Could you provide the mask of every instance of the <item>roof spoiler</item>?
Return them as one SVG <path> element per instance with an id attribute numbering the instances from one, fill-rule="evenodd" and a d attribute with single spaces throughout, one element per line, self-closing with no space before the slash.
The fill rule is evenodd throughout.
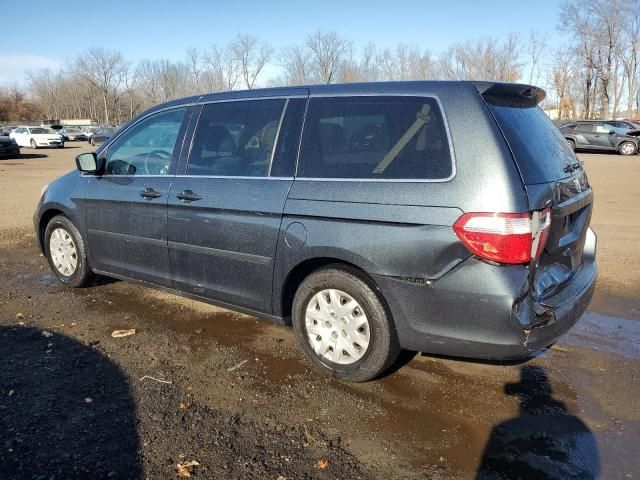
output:
<path id="1" fill-rule="evenodd" d="M 546 92 L 542 89 L 530 85 L 510 83 L 482 82 L 473 82 L 478 91 L 487 102 L 493 105 L 520 108 L 526 108 L 535 106 L 541 102 L 546 96 Z"/>

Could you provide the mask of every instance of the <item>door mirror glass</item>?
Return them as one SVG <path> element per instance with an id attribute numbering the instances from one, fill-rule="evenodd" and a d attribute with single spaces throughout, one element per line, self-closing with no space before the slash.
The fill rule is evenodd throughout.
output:
<path id="1" fill-rule="evenodd" d="M 98 163 L 96 153 L 91 152 L 78 155 L 75 160 L 76 162 L 77 169 L 81 171 L 81 172 L 94 173 L 98 170 Z"/>
<path id="2" fill-rule="evenodd" d="M 609 133 L 610 135 L 614 135 L 617 133 L 613 130 L 610 130 Z"/>

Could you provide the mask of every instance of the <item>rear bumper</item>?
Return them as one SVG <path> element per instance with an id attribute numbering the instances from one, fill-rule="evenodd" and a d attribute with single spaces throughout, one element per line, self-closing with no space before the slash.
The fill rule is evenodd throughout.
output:
<path id="1" fill-rule="evenodd" d="M 527 266 L 500 266 L 469 258 L 443 277 L 433 282 L 420 283 L 392 277 L 376 276 L 375 279 L 390 307 L 395 323 L 401 346 L 406 349 L 436 354 L 492 360 L 504 360 L 524 358 L 553 343 L 574 325 L 587 308 L 595 289 L 597 270 L 595 260 L 595 234 L 590 229 L 585 247 L 583 266 L 558 294 L 535 303 L 529 294 L 529 270 Z"/>

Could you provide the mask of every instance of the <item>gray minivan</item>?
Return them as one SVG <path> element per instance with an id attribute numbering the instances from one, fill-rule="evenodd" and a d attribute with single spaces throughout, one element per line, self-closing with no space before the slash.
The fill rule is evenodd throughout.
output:
<path id="1" fill-rule="evenodd" d="M 92 273 L 136 281 L 293 326 L 305 355 L 326 373 L 352 381 L 367 381 L 387 371 L 402 349 L 438 354 L 496 360 L 524 358 L 553 342 L 576 322 L 588 305 L 596 283 L 595 235 L 589 227 L 593 195 L 581 163 L 537 104 L 545 97 L 541 89 L 524 85 L 481 82 L 392 82 L 281 88 L 212 94 L 174 101 L 154 107 L 122 127 L 95 152 L 78 155 L 77 170 L 52 182 L 44 192 L 34 218 L 39 245 L 61 283 L 74 287 L 86 285 Z"/>

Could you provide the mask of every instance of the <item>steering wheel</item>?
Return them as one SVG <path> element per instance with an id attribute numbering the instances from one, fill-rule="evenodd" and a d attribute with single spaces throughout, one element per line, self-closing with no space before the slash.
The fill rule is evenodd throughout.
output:
<path id="1" fill-rule="evenodd" d="M 149 161 L 152 159 L 167 160 L 171 158 L 171 154 L 164 150 L 153 150 L 146 155 L 143 161 L 143 169 L 147 175 L 166 175 L 168 172 L 170 162 L 163 163 L 161 166 L 154 162 Z"/>

